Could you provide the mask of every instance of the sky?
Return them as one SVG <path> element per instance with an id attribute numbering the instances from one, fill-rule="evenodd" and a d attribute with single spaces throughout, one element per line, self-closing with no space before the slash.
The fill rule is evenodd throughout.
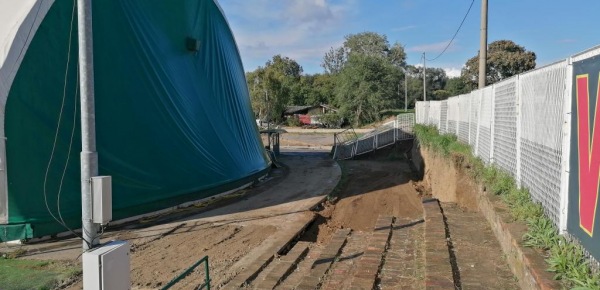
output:
<path id="1" fill-rule="evenodd" d="M 263 65 L 277 53 L 295 59 L 308 74 L 324 72 L 320 64 L 325 53 L 332 47 L 341 47 L 346 35 L 369 31 L 385 34 L 391 44 L 397 42 L 404 46 L 407 56 L 407 64 L 420 64 L 423 51 L 429 60 L 438 55 L 451 39 L 473 0 L 253 0 L 219 0 L 235 36 L 246 71 L 251 71 Z M 600 44 L 600 0 L 489 0 L 488 25 L 488 43 L 502 39 L 511 40 L 537 54 L 537 67 L 557 61 Z M 437 60 L 427 63 L 427 67 L 443 67 L 449 76 L 458 76 L 466 61 L 478 53 L 480 37 L 481 0 L 474 0 L 473 6 L 460 31 L 449 49 Z"/>

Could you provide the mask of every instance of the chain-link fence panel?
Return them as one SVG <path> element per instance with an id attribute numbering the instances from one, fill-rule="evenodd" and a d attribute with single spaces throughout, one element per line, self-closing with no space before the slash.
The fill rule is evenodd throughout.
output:
<path id="1" fill-rule="evenodd" d="M 415 115 L 416 123 L 420 124 L 424 124 L 424 107 L 423 109 L 424 102 L 420 101 L 417 101 L 415 104 Z"/>
<path id="2" fill-rule="evenodd" d="M 470 109 L 469 107 L 470 113 L 469 126 L 470 130 L 469 135 L 469 143 L 473 149 L 476 147 L 478 134 L 478 126 L 479 116 L 481 97 L 481 90 L 471 92 L 471 97 Z"/>
<path id="3" fill-rule="evenodd" d="M 477 146 L 475 150 L 476 155 L 486 164 L 490 164 L 492 140 L 491 133 L 493 121 L 494 87 L 490 86 L 478 91 L 481 95 L 479 112 L 478 133 L 478 139 Z"/>
<path id="4" fill-rule="evenodd" d="M 494 96 L 494 134 L 493 157 L 494 163 L 504 170 L 508 173 L 516 177 L 517 135 L 517 89 L 516 91 L 517 76 L 494 85 L 495 89 Z"/>
<path id="5" fill-rule="evenodd" d="M 429 104 L 429 118 L 428 125 L 431 125 L 437 127 L 435 128 L 439 128 L 440 114 L 441 103 L 438 101 L 430 101 Z"/>
<path id="6" fill-rule="evenodd" d="M 413 114 L 399 114 L 397 117 L 397 129 L 396 136 L 397 140 L 405 140 L 412 139 L 414 138 L 413 131 L 414 126 L 415 122 L 415 115 Z"/>
<path id="7" fill-rule="evenodd" d="M 562 148 L 562 142 L 563 136 L 562 125 L 564 121 L 563 110 L 565 93 L 567 66 L 568 62 L 564 61 L 521 75 L 519 79 L 521 114 L 520 152 L 521 182 L 522 186 L 528 188 L 534 201 L 541 203 L 549 217 L 558 225 L 560 214 L 560 199 Z"/>
<path id="8" fill-rule="evenodd" d="M 378 149 L 392 145 L 395 143 L 395 128 L 391 127 L 379 132 L 376 136 L 376 149 Z"/>
<path id="9" fill-rule="evenodd" d="M 350 159 L 354 157 L 354 143 L 350 144 L 340 144 L 335 146 L 334 151 L 335 149 L 333 158 L 336 159 L 341 160 Z"/>
<path id="10" fill-rule="evenodd" d="M 439 130 L 441 134 L 446 134 L 447 132 L 448 124 L 447 126 L 448 114 L 448 101 L 446 100 L 442 100 L 440 106 L 440 125 Z"/>
<path id="11" fill-rule="evenodd" d="M 470 99 L 470 94 L 466 94 L 458 97 L 459 99 L 459 104 L 458 133 L 458 137 L 459 141 L 469 144 L 469 121 L 470 113 L 469 115 Z"/>
<path id="12" fill-rule="evenodd" d="M 361 139 L 357 140 L 356 143 L 355 156 L 356 156 L 367 153 L 373 151 L 375 138 L 374 136 L 369 136 L 367 137 L 361 137 Z"/>
<path id="13" fill-rule="evenodd" d="M 457 127 L 459 119 L 459 97 L 448 98 L 448 124 L 447 133 L 457 135 Z"/>

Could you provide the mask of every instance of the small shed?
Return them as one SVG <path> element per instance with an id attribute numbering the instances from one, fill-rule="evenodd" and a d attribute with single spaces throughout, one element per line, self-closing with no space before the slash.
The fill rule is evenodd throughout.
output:
<path id="1" fill-rule="evenodd" d="M 301 123 L 306 125 L 313 124 L 320 124 L 319 117 L 324 114 L 331 112 L 337 112 L 337 110 L 330 106 L 323 104 L 318 105 L 310 106 L 288 106 L 283 113 L 284 118 L 286 119 L 290 117 L 297 117 Z"/>

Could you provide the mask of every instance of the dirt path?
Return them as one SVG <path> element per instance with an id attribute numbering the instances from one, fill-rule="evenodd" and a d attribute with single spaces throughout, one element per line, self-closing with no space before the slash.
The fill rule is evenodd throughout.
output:
<path id="1" fill-rule="evenodd" d="M 407 161 L 348 160 L 350 161 L 342 161 L 342 165 L 347 173 L 345 184 L 337 194 L 338 201 L 334 204 L 328 203 L 326 207 L 320 211 L 318 219 L 305 236 L 306 241 L 327 242 L 331 234 L 336 230 L 342 228 L 350 228 L 355 231 L 371 231 L 379 215 L 385 215 L 413 219 L 418 219 L 422 217 L 422 209 L 421 200 L 411 181 L 412 173 Z"/>

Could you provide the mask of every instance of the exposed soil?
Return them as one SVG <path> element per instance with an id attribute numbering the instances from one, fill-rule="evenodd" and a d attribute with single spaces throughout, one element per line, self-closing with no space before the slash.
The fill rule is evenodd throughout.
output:
<path id="1" fill-rule="evenodd" d="M 459 156 L 451 155 L 450 160 L 433 155 L 429 150 L 421 150 L 422 157 L 427 161 L 422 184 L 420 185 L 427 194 L 434 193 L 434 197 L 443 202 L 456 203 L 462 207 L 472 210 L 478 210 L 476 195 L 478 194 L 477 187 L 465 170 L 467 169 Z"/>
<path id="2" fill-rule="evenodd" d="M 210 258 L 210 268 L 213 285 L 220 285 L 232 278 L 236 273 L 229 270 L 231 266 L 257 246 L 267 237 L 275 232 L 276 226 L 250 226 L 228 225 L 216 226 L 193 223 L 181 227 L 175 232 L 157 241 L 153 242 L 150 248 L 133 251 L 131 259 L 131 279 L 135 282 L 134 287 L 142 287 L 157 288 L 163 285 L 164 281 L 168 281 L 207 254 Z M 177 284 L 178 289 L 188 289 L 192 285 L 196 285 L 201 276 L 197 276 L 186 280 L 195 284 L 187 284 L 185 280 Z M 178 251 L 169 251 L 171 247 L 176 248 Z"/>
<path id="3" fill-rule="evenodd" d="M 313 241 L 320 243 L 328 241 L 332 233 L 341 228 L 350 228 L 355 231 L 371 231 L 380 215 L 400 217 L 411 219 L 417 219 L 422 217 L 422 211 L 421 198 L 412 184 L 413 173 L 407 160 L 382 161 L 378 160 L 350 160 L 341 162 L 346 175 L 335 197 L 336 201 L 326 203 L 325 207 L 319 212 L 319 216 L 316 221 L 309 229 L 302 240 Z"/>

